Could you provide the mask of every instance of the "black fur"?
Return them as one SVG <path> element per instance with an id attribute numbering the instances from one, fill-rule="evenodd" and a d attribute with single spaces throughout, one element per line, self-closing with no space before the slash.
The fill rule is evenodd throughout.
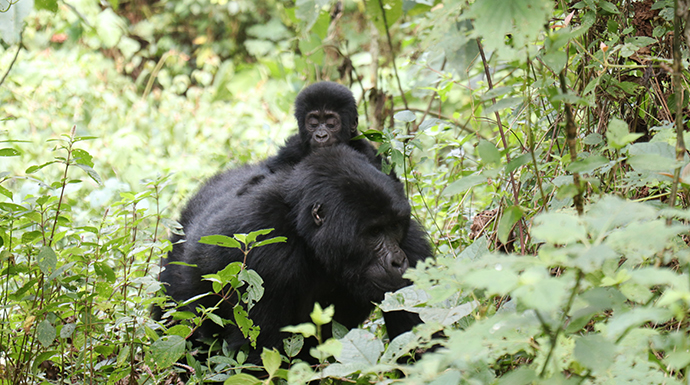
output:
<path id="1" fill-rule="evenodd" d="M 373 145 L 365 139 L 351 140 L 359 134 L 357 130 L 358 120 L 357 105 L 351 91 L 346 87 L 337 83 L 324 81 L 310 85 L 299 94 L 295 101 L 295 117 L 298 123 L 299 133 L 288 138 L 284 146 L 280 148 L 278 154 L 268 159 L 265 164 L 270 172 L 274 172 L 280 169 L 294 166 L 314 150 L 311 143 L 312 137 L 306 127 L 305 119 L 308 113 L 317 110 L 328 110 L 336 112 L 340 117 L 342 127 L 336 137 L 336 142 L 346 144 L 363 154 L 377 169 L 381 169 L 381 159 Z"/>
<path id="2" fill-rule="evenodd" d="M 316 150 L 292 168 L 266 175 L 263 181 L 244 194 L 235 193 L 252 177 L 261 172 L 261 166 L 249 166 L 224 172 L 209 180 L 184 210 L 180 220 L 186 234 L 186 242 L 175 244 L 166 262 L 179 261 L 197 265 L 197 268 L 167 264 L 159 279 L 166 284 L 167 294 L 179 302 L 211 290 L 211 284 L 201 280 L 201 276 L 221 270 L 230 262 L 243 260 L 242 254 L 238 250 L 197 243 L 200 237 L 208 235 L 246 233 L 259 229 L 274 228 L 270 236 L 286 236 L 287 242 L 258 247 L 249 253 L 246 264 L 264 279 L 265 294 L 249 313 L 250 318 L 261 327 L 256 354 L 261 352 L 261 347 L 282 347 L 282 340 L 289 335 L 279 330 L 283 327 L 310 321 L 309 315 L 316 301 L 323 306 L 335 305 L 335 320 L 351 329 L 364 321 L 374 307 L 373 302 L 381 302 L 386 291 L 393 291 L 410 283 L 401 277 L 406 268 L 432 255 L 430 245 L 419 225 L 410 216 L 410 208 L 401 183 L 376 169 L 365 156 L 346 146 L 338 145 Z M 247 342 L 236 328 L 230 325 L 222 329 L 212 322 L 205 322 L 194 337 L 210 337 L 217 334 L 236 349 Z M 414 314 L 395 312 L 385 316 L 391 338 L 410 329 L 420 321 Z M 225 305 L 215 312 L 224 318 L 232 319 L 232 307 Z M 217 297 L 207 297 L 198 301 L 207 307 L 217 303 Z M 190 304 L 187 310 L 194 310 L 196 304 Z"/>

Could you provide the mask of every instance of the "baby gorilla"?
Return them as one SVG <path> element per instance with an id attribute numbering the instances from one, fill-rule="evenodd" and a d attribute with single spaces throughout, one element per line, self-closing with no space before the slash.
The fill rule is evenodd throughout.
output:
<path id="1" fill-rule="evenodd" d="M 356 102 L 352 93 L 347 87 L 333 82 L 324 81 L 310 85 L 300 92 L 295 101 L 295 111 L 294 115 L 297 121 L 299 133 L 288 138 L 284 146 L 280 148 L 278 154 L 268 159 L 265 163 L 268 169 L 273 172 L 283 168 L 294 166 L 316 149 L 342 143 L 348 145 L 366 156 L 368 160 L 380 170 L 381 166 L 381 157 L 376 155 L 376 149 L 365 139 L 351 139 L 358 135 L 358 115 Z"/>
<path id="2" fill-rule="evenodd" d="M 249 312 L 249 317 L 261 328 L 256 350 L 249 356 L 257 359 L 262 347 L 282 347 L 282 340 L 289 335 L 279 330 L 284 326 L 310 322 L 309 315 L 317 301 L 323 307 L 335 305 L 335 320 L 349 328 L 355 327 L 366 319 L 374 307 L 373 302 L 380 302 L 386 293 L 410 284 L 402 276 L 406 269 L 431 255 L 430 245 L 419 225 L 410 217 L 410 208 L 401 183 L 378 171 L 365 156 L 345 145 L 335 145 L 316 150 L 292 168 L 268 174 L 262 182 L 244 194 L 237 195 L 236 190 L 255 174 L 261 166 L 249 166 L 224 172 L 209 180 L 191 201 L 195 203 L 184 210 L 181 223 L 184 227 L 186 242 L 175 244 L 167 259 L 166 269 L 161 273 L 160 280 L 166 284 L 167 294 L 179 302 L 212 290 L 210 282 L 201 280 L 202 275 L 218 272 L 232 262 L 244 260 L 240 250 L 198 243 L 200 237 L 218 234 L 230 236 L 260 229 L 275 228 L 270 236 L 286 236 L 287 242 L 261 246 L 250 251 L 245 263 L 263 278 L 265 291 L 263 297 Z M 219 337 L 227 341 L 233 350 L 248 342 L 233 324 L 223 328 L 207 320 L 197 331 L 195 338 Z M 416 315 L 403 312 L 384 314 L 390 338 L 412 328 L 420 320 Z M 208 296 L 186 306 L 186 310 L 194 311 L 198 303 L 208 307 L 215 305 L 218 297 Z M 223 304 L 216 312 L 222 318 L 233 319 L 232 304 Z M 181 261 L 197 267 L 168 264 L 174 261 Z M 306 343 L 303 352 L 307 352 L 314 341 Z"/>

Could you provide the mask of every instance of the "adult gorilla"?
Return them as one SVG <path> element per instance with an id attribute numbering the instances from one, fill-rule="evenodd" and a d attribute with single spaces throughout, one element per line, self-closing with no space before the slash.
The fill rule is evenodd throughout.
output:
<path id="1" fill-rule="evenodd" d="M 374 307 L 373 302 L 381 302 L 385 292 L 393 291 L 409 284 L 402 276 L 408 267 L 431 255 L 430 245 L 419 225 L 410 216 L 410 208 L 401 183 L 378 171 L 365 156 L 347 146 L 338 145 L 320 149 L 308 156 L 294 167 L 270 174 L 259 184 L 244 194 L 235 193 L 262 166 L 250 166 L 221 173 L 207 183 L 193 201 L 198 203 L 185 209 L 183 225 L 187 242 L 175 244 L 166 261 L 181 261 L 198 267 L 168 264 L 159 279 L 168 284 L 166 290 L 173 299 L 180 301 L 211 291 L 211 284 L 200 277 L 221 270 L 230 262 L 244 260 L 239 250 L 197 243 L 202 236 L 220 234 L 229 236 L 269 228 L 276 229 L 270 236 L 286 236 L 287 242 L 268 245 L 253 249 L 245 262 L 263 278 L 265 291 L 263 298 L 249 311 L 249 316 L 261 329 L 255 354 L 261 351 L 261 347 L 282 347 L 282 340 L 289 335 L 279 331 L 282 327 L 310 321 L 309 315 L 316 301 L 323 306 L 335 305 L 335 320 L 351 329 L 364 321 Z M 232 349 L 236 349 L 247 342 L 237 328 L 231 325 L 221 328 L 213 322 L 206 322 L 198 330 L 197 337 L 210 337 L 216 334 L 227 341 Z M 384 315 L 391 338 L 413 327 L 420 320 L 413 313 L 395 312 Z M 232 307 L 226 303 L 215 312 L 223 318 L 232 319 Z M 214 306 L 218 298 L 208 296 L 198 301 L 205 306 Z M 191 311 L 197 306 L 194 302 L 186 307 Z"/>

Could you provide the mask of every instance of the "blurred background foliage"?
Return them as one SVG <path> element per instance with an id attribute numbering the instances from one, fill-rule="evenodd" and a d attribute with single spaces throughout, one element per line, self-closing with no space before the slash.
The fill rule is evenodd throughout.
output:
<path id="1" fill-rule="evenodd" d="M 688 110 L 688 2 L 684 0 L 446 0 L 108 0 L 0 0 L 0 242 L 0 383 L 174 383 L 179 372 L 192 373 L 190 383 L 208 380 L 235 383 L 326 381 L 368 383 L 397 380 L 415 383 L 608 383 L 614 381 L 677 383 L 687 381 L 690 254 L 687 247 L 690 170 L 686 153 Z M 381 308 L 418 311 L 427 324 L 389 345 L 368 345 L 371 340 L 387 341 L 379 315 L 339 343 L 371 355 L 336 354 L 326 369 L 289 364 L 290 370 L 275 370 L 275 355 L 262 356 L 268 377 L 258 379 L 241 372 L 243 355 L 224 352 L 205 362 L 183 345 L 189 329 L 167 329 L 148 318 L 148 306 L 164 299 L 157 292 L 158 259 L 170 248 L 166 240 L 181 206 L 202 180 L 221 169 L 267 158 L 296 130 L 291 103 L 305 84 L 329 79 L 349 86 L 358 101 L 360 130 L 375 141 L 406 184 L 414 214 L 429 232 L 438 256 L 409 274 L 418 285 L 388 298 Z M 437 350 L 401 363 L 400 354 L 436 344 Z M 430 341 L 432 334 L 441 329 L 446 337 Z"/>

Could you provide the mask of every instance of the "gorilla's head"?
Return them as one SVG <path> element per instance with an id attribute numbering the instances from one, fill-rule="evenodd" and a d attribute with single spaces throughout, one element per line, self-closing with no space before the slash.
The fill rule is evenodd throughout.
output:
<path id="1" fill-rule="evenodd" d="M 316 260 L 331 277 L 362 301 L 381 301 L 385 292 L 396 290 L 408 284 L 402 276 L 411 263 L 402 247 L 410 225 L 410 208 L 401 183 L 380 172 L 362 155 L 342 144 L 332 147 L 320 149 L 297 165 L 289 182 L 294 216 L 296 220 L 297 231 L 313 251 Z"/>

